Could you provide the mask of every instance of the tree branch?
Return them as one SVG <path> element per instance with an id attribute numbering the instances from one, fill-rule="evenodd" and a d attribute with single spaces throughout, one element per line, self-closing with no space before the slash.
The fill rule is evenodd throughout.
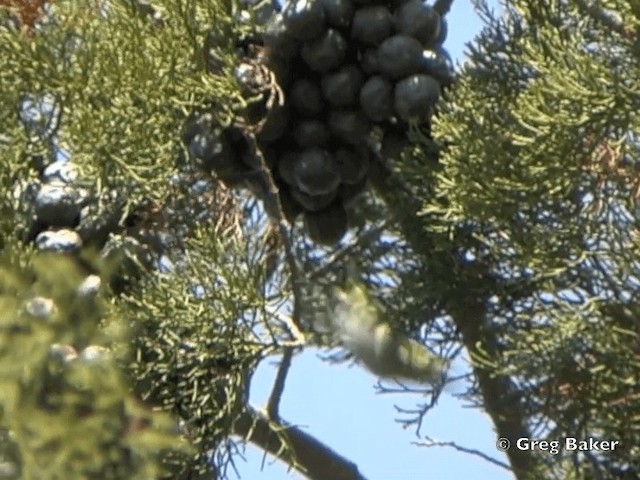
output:
<path id="1" fill-rule="evenodd" d="M 251 143 L 257 159 L 259 163 L 261 176 L 265 184 L 261 190 L 260 195 L 265 203 L 265 209 L 272 215 L 283 244 L 285 260 L 289 267 L 291 278 L 293 297 L 293 310 L 291 318 L 293 323 L 297 327 L 297 332 L 291 332 L 292 337 L 301 343 L 304 343 L 304 337 L 300 338 L 299 335 L 304 329 L 301 324 L 302 278 L 300 271 L 293 252 L 293 246 L 289 235 L 287 222 L 285 218 L 279 196 L 279 192 L 262 153 L 253 134 L 246 135 Z"/>
<path id="2" fill-rule="evenodd" d="M 394 213 L 403 235 L 414 250 L 425 259 L 425 277 L 444 280 L 442 287 L 442 300 L 462 337 L 462 342 L 469 353 L 473 354 L 480 345 L 491 358 L 499 357 L 500 353 L 495 332 L 491 329 L 486 317 L 486 303 L 483 298 L 491 295 L 491 283 L 481 289 L 476 286 L 493 280 L 487 273 L 487 267 L 479 264 L 475 274 L 470 272 L 470 277 L 465 279 L 464 270 L 457 264 L 455 255 L 458 239 L 432 233 L 424 223 L 429 220 L 420 216 L 421 207 L 420 196 L 413 195 L 406 185 L 380 161 L 380 167 L 386 170 L 386 175 L 375 176 L 374 187 Z M 513 443 L 519 438 L 531 436 L 526 424 L 527 416 L 523 410 L 520 397 L 508 376 L 498 375 L 480 366 L 473 366 L 473 371 L 478 383 L 486 411 L 493 421 L 497 436 L 507 438 Z M 512 448 L 506 452 L 514 475 L 519 479 L 536 478 L 537 460 L 532 452 Z M 455 284 L 450 282 L 450 272 L 458 271 Z"/>
<path id="3" fill-rule="evenodd" d="M 412 442 L 414 445 L 428 447 L 449 447 L 461 452 L 477 456 L 491 463 L 507 470 L 511 470 L 509 465 L 494 458 L 476 449 L 467 448 L 457 444 L 456 442 L 450 441 L 437 441 L 425 436 L 426 442 Z"/>
<path id="4" fill-rule="evenodd" d="M 284 350 L 282 359 L 280 363 L 271 394 L 268 401 L 266 410 L 268 418 L 272 420 L 279 420 L 279 405 L 284 389 L 288 372 L 291 364 L 293 353 L 293 348 L 287 346 Z"/>
<path id="5" fill-rule="evenodd" d="M 233 433 L 276 457 L 281 458 L 284 452 L 290 451 L 293 458 L 291 466 L 311 480 L 366 480 L 359 471 L 356 465 L 313 437 L 297 427 L 288 425 L 282 422 L 271 420 L 262 414 L 251 409 L 247 409 L 236 420 L 233 427 Z"/>
<path id="6" fill-rule="evenodd" d="M 508 439 L 513 445 L 517 439 L 531 436 L 526 424 L 527 416 L 523 410 L 520 396 L 513 386 L 511 380 L 508 376 L 496 375 L 489 370 L 480 366 L 474 365 L 473 370 L 478 382 L 486 411 L 491 417 L 495 426 L 497 437 Z M 492 330 L 487 324 L 485 307 L 484 303 L 474 296 L 474 292 L 468 292 L 467 298 L 457 298 L 461 306 L 456 310 L 452 309 L 451 314 L 462 335 L 463 342 L 467 350 L 471 354 L 476 351 L 479 345 L 492 358 L 498 357 L 500 353 L 496 338 Z M 530 452 L 511 447 L 506 453 L 516 478 L 521 479 L 535 478 L 537 461 Z"/>

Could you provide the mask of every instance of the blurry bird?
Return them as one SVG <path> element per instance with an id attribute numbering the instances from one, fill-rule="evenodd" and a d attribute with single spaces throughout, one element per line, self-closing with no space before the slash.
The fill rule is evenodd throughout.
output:
<path id="1" fill-rule="evenodd" d="M 329 321 L 334 335 L 357 360 L 375 375 L 385 379 L 435 385 L 442 384 L 447 365 L 445 360 L 433 354 L 423 345 L 413 339 L 393 331 L 390 325 L 380 319 L 381 310 L 370 297 L 362 283 L 353 283 L 345 289 L 335 289 L 333 297 L 334 304 L 329 313 Z"/>

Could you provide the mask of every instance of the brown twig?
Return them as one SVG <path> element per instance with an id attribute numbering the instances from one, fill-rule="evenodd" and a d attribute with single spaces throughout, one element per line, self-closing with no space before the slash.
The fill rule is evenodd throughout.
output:
<path id="1" fill-rule="evenodd" d="M 290 271 L 293 294 L 293 304 L 292 321 L 299 331 L 304 331 L 301 322 L 302 278 L 293 251 L 293 246 L 289 234 L 287 222 L 285 218 L 279 196 L 279 191 L 269 170 L 263 155 L 258 146 L 254 135 L 248 134 L 260 166 L 260 170 L 267 187 L 264 192 L 264 202 L 272 208 L 267 208 L 275 217 L 273 220 L 279 232 L 283 244 L 285 259 Z M 299 341 L 303 341 L 292 332 L 292 337 Z"/>
<path id="2" fill-rule="evenodd" d="M 279 191 L 257 142 L 255 135 L 266 121 L 266 117 L 256 125 L 239 125 L 244 131 L 258 162 L 259 167 L 258 172 L 264 182 L 264 188 L 261 193 L 262 199 L 265 203 L 265 208 L 271 215 L 283 244 L 285 259 L 290 271 L 293 294 L 293 307 L 292 320 L 297 329 L 298 333 L 291 332 L 292 337 L 303 344 L 305 340 L 298 335 L 303 330 L 301 323 L 302 278 L 293 251 L 293 247 L 285 217 L 279 195 Z M 269 95 L 265 105 L 270 109 L 277 105 L 282 105 L 284 101 L 284 94 L 278 85 L 274 73 L 268 70 L 260 72 L 268 75 L 269 81 L 268 85 Z"/>

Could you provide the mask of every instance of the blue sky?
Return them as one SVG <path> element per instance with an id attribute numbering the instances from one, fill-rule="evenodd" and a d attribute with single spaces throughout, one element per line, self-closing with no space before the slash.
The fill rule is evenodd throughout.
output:
<path id="1" fill-rule="evenodd" d="M 294 358 L 280 408 L 283 419 L 302 428 L 356 464 L 368 480 L 432 479 L 437 480 L 510 480 L 514 477 L 507 471 L 480 458 L 445 447 L 420 447 L 412 444 L 417 439 L 414 429 L 405 429 L 394 420 L 398 417 L 394 405 L 411 409 L 423 400 L 418 396 L 406 394 L 377 394 L 374 387 L 377 379 L 357 366 L 330 365 L 318 358 L 319 350 L 309 349 Z M 422 427 L 422 433 L 441 441 L 454 441 L 464 447 L 479 450 L 506 463 L 506 457 L 495 449 L 496 440 L 491 422 L 484 412 L 469 408 L 445 393 L 434 410 L 427 415 Z M 455 0 L 448 18 L 449 34 L 445 46 L 455 61 L 463 62 L 465 46 L 481 28 L 480 21 L 469 0 Z M 236 466 L 243 480 L 294 480 L 305 478 L 294 472 L 287 472 L 287 466 L 269 456 L 263 461 L 264 452 L 248 445 L 245 451 L 245 461 L 237 459 Z M 276 371 L 276 358 L 263 361 L 255 374 L 251 390 L 251 402 L 256 408 L 266 405 Z M 491 0 L 490 4 L 495 6 L 498 2 Z"/>

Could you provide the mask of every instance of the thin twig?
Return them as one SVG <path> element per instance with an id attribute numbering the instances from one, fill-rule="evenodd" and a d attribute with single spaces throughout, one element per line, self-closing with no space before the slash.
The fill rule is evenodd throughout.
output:
<path id="1" fill-rule="evenodd" d="M 291 332 L 292 337 L 296 340 L 301 342 L 305 341 L 299 336 L 299 332 L 304 331 L 300 321 L 301 311 L 302 291 L 301 286 L 303 285 L 300 272 L 293 252 L 293 248 L 288 229 L 288 225 L 284 215 L 279 196 L 279 192 L 260 149 L 253 134 L 248 133 L 247 137 L 252 144 L 252 147 L 259 162 L 260 167 L 260 171 L 266 184 L 263 201 L 272 207 L 268 210 L 276 217 L 271 221 L 274 221 L 282 240 L 284 249 L 285 259 L 289 267 L 293 293 L 293 310 L 291 318 L 298 332 Z"/>
<path id="2" fill-rule="evenodd" d="M 293 338 L 291 341 L 279 340 L 277 341 L 278 345 L 288 347 L 301 347 L 305 345 L 306 341 L 303 332 L 299 329 L 298 324 L 293 321 L 292 317 L 284 316 L 279 318 L 280 321 L 287 326 L 287 328 Z"/>
<path id="3" fill-rule="evenodd" d="M 351 255 L 355 249 L 363 245 L 367 245 L 373 240 L 379 238 L 384 231 L 388 228 L 391 222 L 388 220 L 384 220 L 381 224 L 373 228 L 361 235 L 352 243 L 345 246 L 328 257 L 324 263 L 316 269 L 310 272 L 306 277 L 310 279 L 318 279 L 327 273 L 333 265 L 338 264 L 343 259 Z"/>
<path id="4" fill-rule="evenodd" d="M 282 360 L 279 365 L 277 374 L 274 383 L 272 391 L 267 404 L 266 411 L 268 418 L 272 420 L 279 420 L 279 406 L 285 386 L 286 378 L 291 364 L 293 353 L 293 348 L 288 347 L 284 349 Z"/>
<path id="5" fill-rule="evenodd" d="M 511 470 L 509 465 L 494 458 L 476 449 L 473 449 L 461 446 L 454 442 L 450 441 L 449 442 L 443 441 L 435 441 L 428 437 L 426 437 L 427 442 L 411 442 L 417 446 L 432 447 L 434 446 L 439 447 L 449 447 L 461 452 L 477 456 L 487 461 L 507 470 Z"/>
<path id="6" fill-rule="evenodd" d="M 293 251 L 293 247 L 285 217 L 279 195 L 279 191 L 276 185 L 260 148 L 257 143 L 255 135 L 262 127 L 266 121 L 266 117 L 255 125 L 243 125 L 247 139 L 251 142 L 251 147 L 259 163 L 259 172 L 266 184 L 261 196 L 266 208 L 274 218 L 272 219 L 283 242 L 285 260 L 289 267 L 293 293 L 293 310 L 291 318 L 298 332 L 291 332 L 292 337 L 303 344 L 305 338 L 299 335 L 304 329 L 301 324 L 302 278 Z M 261 69 L 261 73 L 270 79 L 266 86 L 269 93 L 266 104 L 268 110 L 276 106 L 282 106 L 284 102 L 284 93 L 277 83 L 274 73 L 264 66 L 260 66 L 259 62 L 255 60 L 254 64 Z"/>

